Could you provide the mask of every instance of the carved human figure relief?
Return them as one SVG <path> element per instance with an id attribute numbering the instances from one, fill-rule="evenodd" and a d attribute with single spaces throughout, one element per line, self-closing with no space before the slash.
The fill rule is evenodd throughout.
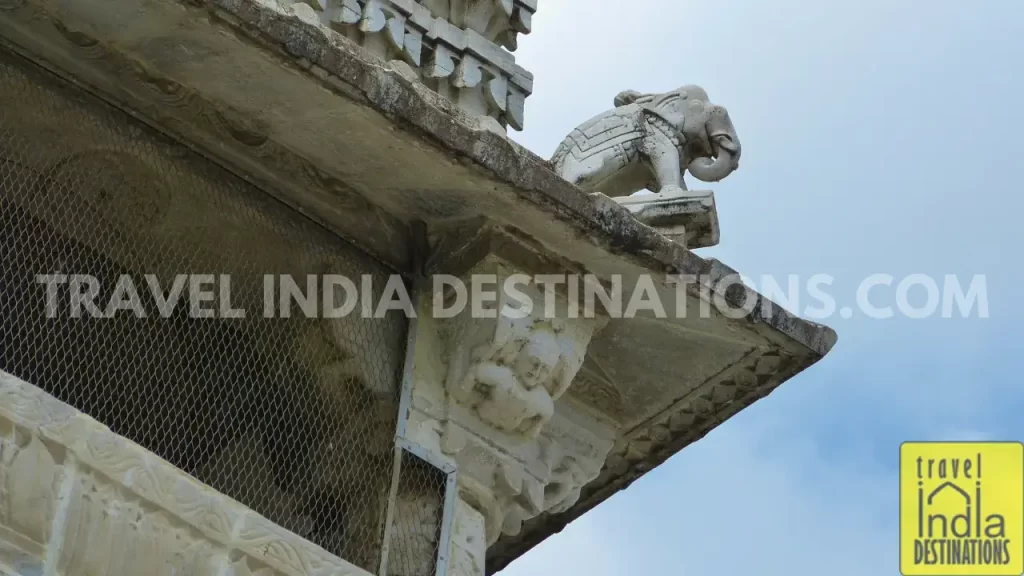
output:
<path id="1" fill-rule="evenodd" d="M 515 319 L 502 316 L 498 319 L 494 339 L 474 348 L 467 371 L 456 384 L 453 394 L 457 400 L 474 409 L 481 420 L 505 432 L 522 435 L 528 438 L 537 438 L 542 428 L 553 416 L 555 402 L 567 390 L 580 366 L 583 354 L 575 349 L 581 345 L 584 350 L 587 342 L 573 342 L 582 336 L 566 328 L 563 323 L 529 318 Z"/>
<path id="2" fill-rule="evenodd" d="M 697 86 L 688 85 L 669 92 L 646 94 L 631 90 L 621 92 L 614 99 L 615 108 L 598 115 L 580 125 L 567 136 L 555 151 L 551 162 L 560 176 L 590 192 L 600 192 L 610 197 L 627 196 L 646 188 L 658 193 L 668 194 L 686 191 L 683 173 L 687 171 L 698 179 L 707 182 L 720 181 L 738 168 L 741 145 L 726 108 L 711 103 L 705 90 Z"/>

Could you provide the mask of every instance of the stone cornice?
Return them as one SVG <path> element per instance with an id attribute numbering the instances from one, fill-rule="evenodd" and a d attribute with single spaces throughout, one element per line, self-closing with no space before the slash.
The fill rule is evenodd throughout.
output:
<path id="1" fill-rule="evenodd" d="M 560 402 L 574 381 L 592 337 L 608 322 L 606 318 L 550 318 L 541 314 L 542 310 L 506 316 L 505 305 L 515 306 L 499 287 L 494 317 L 467 309 L 456 317 L 437 321 L 436 332 L 423 332 L 427 338 L 436 333 L 443 340 L 445 364 L 444 401 L 428 403 L 445 405 L 443 413 L 428 414 L 416 399 L 432 395 L 424 377 L 413 388 L 413 419 L 428 424 L 418 428 L 438 430 L 440 451 L 458 463 L 460 488 L 465 499 L 484 516 L 489 544 L 503 534 L 518 535 L 523 522 L 547 511 L 568 509 L 576 503 L 585 484 L 596 478 L 613 443 L 611 427 Z M 495 274 L 501 280 L 518 271 L 497 259 L 487 258 L 463 273 L 465 278 L 471 274 Z M 419 356 L 414 372 L 424 373 L 430 360 Z M 435 445 L 434 438 L 427 439 L 417 438 L 426 445 Z"/>
<path id="2" fill-rule="evenodd" d="M 740 361 L 717 374 L 650 419 L 625 432 L 610 453 L 601 474 L 584 488 L 577 504 L 563 513 L 542 515 L 525 524 L 517 538 L 503 538 L 488 551 L 487 574 L 496 573 L 553 533 L 559 532 L 571 522 L 661 464 L 687 446 L 699 440 L 720 424 L 773 391 L 777 387 L 807 366 L 808 358 L 796 358 L 777 349 L 753 349 Z"/>

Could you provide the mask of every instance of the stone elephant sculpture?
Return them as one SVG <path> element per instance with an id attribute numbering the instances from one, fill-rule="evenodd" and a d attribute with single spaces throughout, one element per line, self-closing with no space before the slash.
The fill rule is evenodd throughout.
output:
<path id="1" fill-rule="evenodd" d="M 741 152 L 739 139 L 725 108 L 710 103 L 707 93 L 698 86 L 689 85 L 666 93 L 644 94 L 628 89 L 615 97 L 615 108 L 594 117 L 573 130 L 556 149 L 551 162 L 560 176 L 590 192 L 601 192 L 610 197 L 627 196 L 645 188 L 658 193 L 672 193 L 686 190 L 683 173 L 687 170 L 700 181 L 713 182 L 721 180 L 737 169 Z"/>

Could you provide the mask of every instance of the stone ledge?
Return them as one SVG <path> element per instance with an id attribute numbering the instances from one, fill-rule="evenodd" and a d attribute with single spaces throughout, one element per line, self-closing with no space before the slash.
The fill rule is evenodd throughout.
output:
<path id="1" fill-rule="evenodd" d="M 12 512 L 4 516 L 0 538 L 12 549 L 0 554 L 0 563 L 15 561 L 18 573 L 63 573 L 69 562 L 89 567 L 89 572 L 120 576 L 170 573 L 171 568 L 185 562 L 187 573 L 202 576 L 241 576 L 255 573 L 288 576 L 370 576 L 369 573 L 329 553 L 192 478 L 160 458 L 30 384 L 0 370 L 0 420 L 4 433 L 0 438 L 0 476 L 6 489 L 4 508 Z M 109 541 L 103 550 L 104 539 L 120 533 L 124 550 L 139 552 L 130 558 L 112 556 Z M 129 513 L 108 514 L 108 505 Z"/>
<path id="2" fill-rule="evenodd" d="M 680 242 L 689 249 L 716 246 L 719 241 L 719 226 L 713 191 L 688 191 L 684 193 L 668 194 L 638 194 L 613 199 L 620 205 L 626 208 L 641 222 L 647 224 L 667 237 Z"/>

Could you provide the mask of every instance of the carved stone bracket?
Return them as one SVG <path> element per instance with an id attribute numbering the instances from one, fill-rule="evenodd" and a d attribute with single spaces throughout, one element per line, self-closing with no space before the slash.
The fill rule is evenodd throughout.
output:
<path id="1" fill-rule="evenodd" d="M 591 338 L 605 323 L 605 319 L 546 317 L 544 307 L 536 303 L 529 313 L 509 300 L 504 290 L 499 290 L 493 317 L 469 310 L 445 324 L 449 351 L 445 387 L 449 403 L 446 420 L 441 429 L 441 450 L 458 462 L 461 497 L 484 516 L 488 543 L 493 543 L 502 534 L 517 534 L 524 522 L 549 510 L 564 510 L 576 502 L 583 486 L 597 477 L 614 440 L 612 428 L 560 401 L 567 392 L 581 367 Z M 507 276 L 498 275 L 499 287 Z M 533 303 L 542 302 L 538 294 Z"/>
<path id="2" fill-rule="evenodd" d="M 451 421 L 443 426 L 443 450 L 460 464 L 459 486 L 462 499 L 484 516 L 487 545 L 493 544 L 503 534 L 518 535 L 525 522 L 547 512 L 556 513 L 566 510 L 577 502 L 584 486 L 597 478 L 614 441 L 610 433 L 599 430 L 591 422 L 584 426 L 570 415 L 558 414 L 536 443 L 509 451 Z"/>
<path id="3" fill-rule="evenodd" d="M 547 295 L 556 300 L 551 307 L 533 284 L 517 285 L 520 294 L 514 299 L 506 281 L 519 269 L 492 252 L 490 256 L 457 270 L 467 288 L 482 277 L 498 285 L 488 306 L 468 306 L 453 317 L 438 318 L 437 307 L 452 308 L 444 293 L 423 295 L 417 330 L 408 428 L 408 438 L 456 464 L 460 501 L 479 514 L 483 526 L 478 543 L 484 549 L 504 535 L 518 534 L 525 522 L 549 511 L 566 509 L 576 503 L 584 486 L 598 476 L 616 439 L 615 424 L 581 405 L 568 394 L 583 363 L 592 336 L 606 325 L 606 318 L 568 318 L 562 294 Z"/>
<path id="4" fill-rule="evenodd" d="M 363 42 L 363 47 L 386 59 L 400 59 L 412 66 L 422 81 L 443 81 L 445 88 L 437 91 L 450 97 L 469 111 L 482 116 L 489 116 L 518 130 L 523 129 L 525 99 L 533 90 L 533 75 L 515 63 L 514 57 L 495 42 L 515 46 L 515 32 L 528 32 L 531 15 L 535 9 L 533 2 L 521 0 L 492 0 L 474 3 L 469 9 L 456 0 L 450 8 L 442 9 L 439 2 L 424 5 L 413 0 L 304 0 L 279 0 L 298 14 L 304 9 L 326 26 Z M 377 35 L 385 38 L 385 43 L 371 41 Z"/>
<path id="5" fill-rule="evenodd" d="M 586 348 L 595 330 L 604 324 L 602 319 L 578 319 L 546 318 L 536 309 L 529 314 L 509 306 L 507 297 L 502 291 L 493 318 L 474 318 L 474 312 L 468 309 L 456 320 L 446 386 L 451 396 L 458 404 L 472 411 L 480 421 L 513 439 L 530 441 L 538 439 L 541 431 L 554 414 L 556 401 L 567 391 L 583 363 Z"/>

